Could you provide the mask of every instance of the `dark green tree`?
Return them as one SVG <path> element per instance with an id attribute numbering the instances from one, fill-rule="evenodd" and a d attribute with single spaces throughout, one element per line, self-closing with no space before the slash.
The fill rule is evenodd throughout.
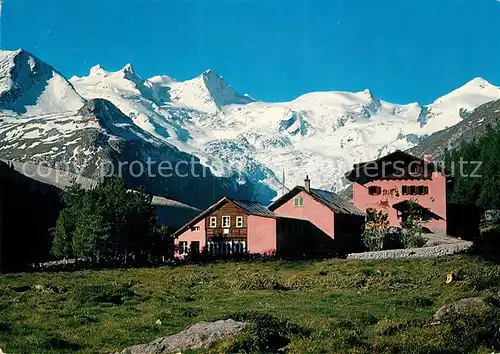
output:
<path id="1" fill-rule="evenodd" d="M 52 232 L 53 238 L 53 254 L 58 257 L 72 257 L 98 264 L 126 265 L 132 263 L 143 263 L 149 261 L 155 242 L 155 221 L 154 208 L 151 203 L 152 197 L 143 191 L 133 191 L 128 189 L 122 179 L 113 177 L 105 179 L 93 189 L 85 190 L 78 186 L 72 186 L 63 193 L 63 198 L 64 207 L 61 211 L 55 227 Z"/>
<path id="2" fill-rule="evenodd" d="M 451 151 L 447 151 L 445 155 L 445 166 L 447 174 L 452 176 L 452 183 L 448 194 L 450 202 L 462 204 L 472 204 L 485 209 L 500 209 L 500 132 L 497 127 L 488 126 L 485 133 L 481 136 L 467 142 L 462 143 L 459 147 Z"/>

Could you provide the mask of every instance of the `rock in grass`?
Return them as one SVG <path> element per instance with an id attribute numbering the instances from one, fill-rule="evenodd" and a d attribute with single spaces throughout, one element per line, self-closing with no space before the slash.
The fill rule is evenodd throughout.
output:
<path id="1" fill-rule="evenodd" d="M 478 297 L 472 297 L 468 298 L 464 298 L 450 304 L 447 304 L 438 309 L 438 310 L 434 315 L 434 319 L 439 321 L 445 319 L 448 315 L 457 314 L 463 314 L 468 312 L 472 310 L 484 310 L 488 309 L 488 305 L 482 298 Z"/>
<path id="2" fill-rule="evenodd" d="M 183 331 L 173 335 L 157 339 L 147 344 L 136 345 L 125 349 L 118 354 L 160 354 L 177 353 L 182 352 L 188 349 L 197 349 L 202 348 L 227 337 L 234 335 L 242 331 L 245 327 L 245 323 L 228 319 L 211 322 L 201 322 L 190 327 Z"/>

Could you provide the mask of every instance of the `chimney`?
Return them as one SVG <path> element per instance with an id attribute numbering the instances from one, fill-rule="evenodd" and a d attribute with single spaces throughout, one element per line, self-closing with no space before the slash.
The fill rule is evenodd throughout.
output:
<path id="1" fill-rule="evenodd" d="M 309 193 L 310 189 L 310 180 L 307 174 L 306 177 L 304 181 L 304 185 L 307 192 L 308 191 Z"/>
<path id="2" fill-rule="evenodd" d="M 432 162 L 432 155 L 430 154 L 425 154 L 424 156 L 424 160 L 427 164 L 428 163 Z"/>

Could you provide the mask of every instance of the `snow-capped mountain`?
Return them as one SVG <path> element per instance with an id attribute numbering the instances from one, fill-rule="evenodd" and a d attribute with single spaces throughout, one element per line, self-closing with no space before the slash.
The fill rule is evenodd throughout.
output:
<path id="1" fill-rule="evenodd" d="M 15 51 L 0 51 L 0 110 L 8 110 L 20 114 L 28 114 L 33 115 L 47 113 L 54 113 L 58 112 L 78 109 L 83 105 L 84 101 L 76 92 L 68 81 L 52 67 L 23 50 Z"/>
<path id="2" fill-rule="evenodd" d="M 339 190 L 346 186 L 343 174 L 353 163 L 374 158 L 395 149 L 407 149 L 416 145 L 424 137 L 458 123 L 480 104 L 500 98 L 500 90 L 483 79 L 477 78 L 425 107 L 415 103 L 400 105 L 381 100 L 368 90 L 355 93 L 345 92 L 316 92 L 303 95 L 290 102 L 267 103 L 237 93 L 213 71 L 209 70 L 195 78 L 180 83 L 168 76 L 158 76 L 148 79 L 127 75 L 127 66 L 116 73 L 93 69 L 88 76 L 70 80 L 78 92 L 85 98 L 102 97 L 108 99 L 134 120 L 136 124 L 156 137 L 196 156 L 218 176 L 229 176 L 237 171 L 244 171 L 251 180 L 264 182 L 277 191 L 281 190 L 282 176 L 285 171 L 287 187 L 301 183 L 306 174 L 310 174 L 316 187 Z"/>
<path id="3" fill-rule="evenodd" d="M 23 51 L 1 53 L 0 65 L 3 69 L 3 75 L 0 79 L 5 84 L 0 109 L 0 158 L 10 160 L 45 165 L 89 177 L 97 178 L 110 171 L 119 172 L 131 187 L 145 186 L 150 192 L 201 207 L 205 207 L 224 195 L 248 199 L 257 191 L 265 196 L 274 195 L 273 191 L 261 182 L 253 183 L 242 173 L 235 173 L 225 177 L 216 177 L 196 159 L 165 141 L 157 138 L 134 123 L 130 116 L 125 115 L 110 101 L 99 98 L 84 100 L 67 80 L 45 63 Z M 128 83 L 134 79 L 132 68 L 126 67 L 123 73 Z M 178 174 L 165 172 L 166 168 L 178 168 Z M 149 169 L 150 173 L 137 172 L 136 168 Z M 160 167 L 161 161 L 170 162 Z M 148 161 L 155 162 L 148 168 Z M 142 94 L 147 95 L 149 91 L 145 89 Z M 25 65 L 26 61 L 34 65 Z M 136 169 L 131 169 L 134 162 Z"/>
<path id="4" fill-rule="evenodd" d="M 93 67 L 88 76 L 71 78 L 69 82 L 48 65 L 23 51 L 0 52 L 0 157 L 26 161 L 31 159 L 39 162 L 70 161 L 74 169 L 81 168 L 88 174 L 96 172 L 100 150 L 105 151 L 103 157 L 115 161 L 131 161 L 133 156 L 182 161 L 194 156 L 218 178 L 209 179 L 216 187 L 195 178 L 179 179 L 167 185 L 156 179 L 140 182 L 155 185 L 155 194 L 166 195 L 199 206 L 205 203 L 192 203 L 192 199 L 202 196 L 208 200 L 223 194 L 268 202 L 281 191 L 284 171 L 288 188 L 303 183 L 304 175 L 309 174 L 315 187 L 338 191 L 346 186 L 343 175 L 354 163 L 374 158 L 395 149 L 407 149 L 416 145 L 426 136 L 456 124 L 468 116 L 480 104 L 500 98 L 500 89 L 482 79 L 477 78 L 426 106 L 417 103 L 395 104 L 380 99 L 369 90 L 358 92 L 316 92 L 303 95 L 289 102 L 264 102 L 237 92 L 211 69 L 188 81 L 178 81 L 164 74 L 147 79 L 141 77 L 129 63 L 116 72 L 108 71 L 98 65 Z M 161 193 L 160 188 L 168 188 L 169 192 Z M 82 140 L 78 135 L 89 131 Z"/>

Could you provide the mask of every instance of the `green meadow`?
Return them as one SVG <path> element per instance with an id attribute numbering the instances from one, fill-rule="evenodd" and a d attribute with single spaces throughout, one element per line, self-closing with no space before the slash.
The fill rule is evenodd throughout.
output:
<path id="1" fill-rule="evenodd" d="M 243 333 L 198 352 L 226 353 L 231 352 L 273 352 L 280 348 L 289 353 L 489 353 L 499 344 L 497 300 L 500 287 L 500 266 L 475 256 L 454 256 L 440 259 L 375 261 L 349 261 L 336 259 L 320 261 L 286 261 L 222 262 L 210 264 L 149 268 L 6 274 L 0 276 L 0 348 L 7 353 L 111 353 L 131 345 L 148 342 L 156 338 L 176 333 L 197 322 L 228 318 L 242 319 L 252 324 Z M 472 313 L 455 317 L 441 323 L 434 323 L 432 316 L 440 306 L 462 298 L 481 295 L 493 305 L 487 313 Z M 455 279 L 447 285 L 446 276 L 452 270 Z"/>

